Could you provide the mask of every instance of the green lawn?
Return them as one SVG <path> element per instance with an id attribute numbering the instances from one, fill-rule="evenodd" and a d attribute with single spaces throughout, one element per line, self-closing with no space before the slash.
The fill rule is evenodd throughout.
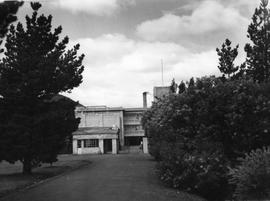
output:
<path id="1" fill-rule="evenodd" d="M 40 167 L 33 169 L 33 175 L 25 175 L 21 174 L 22 170 L 22 165 L 19 161 L 14 164 L 10 164 L 6 162 L 0 162 L 0 197 L 1 197 L 13 191 L 25 188 L 30 186 L 43 180 L 63 173 L 80 167 L 85 165 L 90 164 L 89 156 L 85 155 L 80 156 L 74 155 L 61 155 L 58 157 L 58 161 L 51 166 L 50 164 L 44 164 Z"/>

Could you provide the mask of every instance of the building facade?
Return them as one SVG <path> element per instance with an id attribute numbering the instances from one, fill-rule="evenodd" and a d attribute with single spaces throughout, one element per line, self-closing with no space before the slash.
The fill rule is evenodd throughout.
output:
<path id="1" fill-rule="evenodd" d="M 98 153 L 102 154 L 107 153 L 117 154 L 121 150 L 122 150 L 126 147 L 134 146 L 132 147 L 141 147 L 144 153 L 148 153 L 148 149 L 147 140 L 146 136 L 141 124 L 141 120 L 143 113 L 147 108 L 130 108 L 114 107 L 112 108 L 104 106 L 86 107 L 81 106 L 76 108 L 75 115 L 81 119 L 78 130 L 73 133 L 73 154 L 81 154 Z"/>
<path id="2" fill-rule="evenodd" d="M 156 100 L 161 99 L 166 96 L 170 94 L 171 93 L 170 91 L 170 87 L 168 86 L 157 86 L 155 87 L 154 87 L 153 91 L 154 101 L 158 101 Z"/>
<path id="3" fill-rule="evenodd" d="M 108 107 L 104 106 L 95 106 L 85 107 L 81 105 L 76 108 L 75 113 L 76 117 L 80 118 L 80 122 L 78 130 L 73 133 L 73 154 L 88 154 L 92 153 L 99 154 L 103 154 L 108 153 L 117 154 L 119 150 L 123 150 L 128 147 L 139 148 L 141 149 L 143 153 L 148 153 L 148 140 L 144 130 L 141 124 L 142 115 L 147 109 L 147 96 L 148 92 L 143 92 L 143 107 L 139 108 Z M 153 91 L 154 101 L 161 99 L 170 93 L 170 87 L 160 86 L 162 87 L 154 87 Z"/>

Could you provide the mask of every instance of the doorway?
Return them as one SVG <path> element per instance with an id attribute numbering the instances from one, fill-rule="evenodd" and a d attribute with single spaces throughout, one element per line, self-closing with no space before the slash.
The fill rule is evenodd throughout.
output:
<path id="1" fill-rule="evenodd" d="M 111 153 L 112 151 L 112 139 L 104 139 L 104 153 Z"/>
<path id="2" fill-rule="evenodd" d="M 142 137 L 137 136 L 134 136 L 130 137 L 125 137 L 125 145 L 128 146 L 140 146 L 142 141 Z"/>
<path id="3" fill-rule="evenodd" d="M 132 136 L 128 137 L 125 137 L 125 146 L 127 146 L 129 151 L 129 153 L 141 153 L 142 151 L 142 137 L 138 136 Z"/>

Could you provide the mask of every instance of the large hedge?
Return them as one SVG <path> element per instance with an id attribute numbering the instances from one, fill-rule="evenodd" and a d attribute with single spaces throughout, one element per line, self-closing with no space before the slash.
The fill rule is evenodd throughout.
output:
<path id="1" fill-rule="evenodd" d="M 213 77 L 204 77 L 196 81 L 194 85 L 190 85 L 184 92 L 180 94 L 172 93 L 154 103 L 150 110 L 145 113 L 142 121 L 148 135 L 150 144 L 150 152 L 159 162 L 159 167 L 161 179 L 171 186 L 200 194 L 206 198 L 211 199 L 223 199 L 228 195 L 231 190 L 227 178 L 229 167 L 234 167 L 237 163 L 237 158 L 242 156 L 254 149 L 263 147 L 270 144 L 270 84 L 259 84 L 245 79 L 226 81 Z"/>

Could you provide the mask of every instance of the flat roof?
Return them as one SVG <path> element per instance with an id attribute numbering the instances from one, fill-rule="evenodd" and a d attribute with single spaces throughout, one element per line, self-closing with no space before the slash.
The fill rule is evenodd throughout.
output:
<path id="1" fill-rule="evenodd" d="M 76 111 L 91 111 L 89 112 L 94 111 L 121 111 L 125 110 L 121 107 L 94 107 L 90 106 L 92 107 L 76 107 Z"/>
<path id="2" fill-rule="evenodd" d="M 84 111 L 95 112 L 112 111 L 125 111 L 129 112 L 133 111 L 137 112 L 135 111 L 144 111 L 148 109 L 149 108 L 142 108 L 144 107 L 138 108 L 128 108 L 118 107 L 114 107 L 98 106 L 90 106 L 84 107 L 78 106 L 80 107 L 76 107 L 76 111 Z"/>

